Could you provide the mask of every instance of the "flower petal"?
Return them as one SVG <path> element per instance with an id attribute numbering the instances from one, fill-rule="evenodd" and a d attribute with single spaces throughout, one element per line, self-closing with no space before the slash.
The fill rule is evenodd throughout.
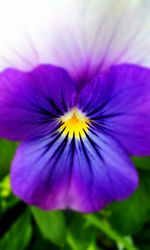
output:
<path id="1" fill-rule="evenodd" d="M 122 65 L 118 66 L 113 66 L 107 73 L 107 74 L 95 79 L 92 84 L 87 85 L 80 96 L 79 107 L 81 106 L 93 122 L 99 131 L 107 131 L 118 140 L 120 141 L 123 146 L 124 146 L 128 153 L 135 155 L 142 156 L 150 154 L 150 70 L 140 67 L 132 65 Z M 92 93 L 88 96 L 87 93 Z"/>
<path id="2" fill-rule="evenodd" d="M 74 174 L 72 178 L 72 185 L 70 189 L 70 193 L 76 194 L 76 198 L 77 202 L 75 204 L 71 204 L 71 208 L 85 212 L 90 212 L 97 211 L 103 208 L 108 204 L 113 201 L 119 201 L 127 198 L 134 192 L 138 185 L 138 176 L 136 171 L 132 163 L 128 157 L 126 153 L 119 143 L 115 140 L 109 134 L 99 133 L 92 129 L 84 141 L 80 141 L 77 147 L 77 156 L 76 160 L 74 164 Z"/>
<path id="3" fill-rule="evenodd" d="M 29 143 L 25 143 L 20 146 L 12 165 L 11 179 L 13 191 L 16 195 L 20 197 L 29 204 L 35 205 L 43 209 L 58 209 L 69 208 L 84 212 L 89 212 L 98 211 L 112 201 L 125 199 L 134 191 L 138 183 L 137 173 L 127 155 L 118 143 L 111 136 L 98 133 L 98 134 L 90 132 L 86 138 L 78 140 L 73 137 L 72 140 L 59 134 L 52 136 L 46 140 Z"/>
<path id="4" fill-rule="evenodd" d="M 73 100 L 73 96 L 75 91 L 75 85 L 65 70 L 55 67 L 48 65 L 40 65 L 32 71 L 27 73 L 12 69 L 8 69 L 0 74 L 0 137 L 13 140 L 25 140 L 40 137 L 48 133 L 52 130 L 58 126 L 57 118 L 65 112 L 72 107 Z"/>
<path id="5" fill-rule="evenodd" d="M 41 63 L 48 63 L 63 67 L 79 82 L 86 81 L 96 73 L 106 70 L 111 64 L 126 63 L 132 63 L 150 66 L 150 18 L 149 14 L 150 10 L 150 6 L 146 1 L 140 0 L 107 0 L 91 0 L 87 1 L 83 0 L 26 0 L 22 1 L 16 0 L 12 1 L 8 0 L 0 0 L 0 28 L 1 40 L 0 47 L 1 69 L 6 67 L 6 65 L 18 67 L 22 69 L 27 69 Z"/>
<path id="6" fill-rule="evenodd" d="M 68 140 L 61 140 L 61 137 L 57 143 L 58 134 L 57 136 L 53 134 L 50 141 L 48 137 L 43 140 L 35 142 L 25 143 L 20 146 L 17 152 L 12 165 L 11 176 L 11 181 L 13 192 L 22 199 L 28 203 L 39 207 L 45 209 L 61 209 L 65 208 L 67 199 L 66 194 L 68 190 L 68 178 L 69 174 L 68 157 L 67 152 L 63 152 L 63 148 L 66 144 Z"/>

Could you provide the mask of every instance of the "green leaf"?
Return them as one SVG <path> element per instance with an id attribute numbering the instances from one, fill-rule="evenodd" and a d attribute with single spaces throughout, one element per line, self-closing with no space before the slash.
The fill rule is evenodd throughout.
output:
<path id="1" fill-rule="evenodd" d="M 0 196 L 1 198 L 5 198 L 9 197 L 11 193 L 10 180 L 9 176 L 7 176 L 4 178 L 3 179 L 0 183 Z"/>
<path id="2" fill-rule="evenodd" d="M 85 219 L 80 215 L 82 214 L 72 214 L 73 217 L 72 222 L 69 228 L 67 237 L 67 241 L 70 246 L 72 250 L 85 250 L 85 249 L 89 250 L 94 248 L 94 244 L 96 240 L 95 239 L 96 236 L 95 229 L 90 230 L 92 229 L 89 227 L 87 227 Z"/>
<path id="3" fill-rule="evenodd" d="M 17 144 L 13 142 L 11 142 L 4 140 L 0 140 L 0 180 L 6 175 L 10 172 L 9 171 L 12 159 L 16 149 Z"/>
<path id="4" fill-rule="evenodd" d="M 36 242 L 34 242 L 33 246 L 30 248 L 28 249 L 37 250 L 60 250 L 60 248 L 55 245 L 52 245 L 50 242 L 50 241 L 42 239 L 37 239 Z"/>
<path id="5" fill-rule="evenodd" d="M 130 198 L 125 201 L 124 201 L 117 203 L 112 204 L 108 209 L 110 212 L 110 219 L 111 223 L 115 229 L 116 230 L 123 235 L 132 235 L 138 232 L 147 220 L 149 211 L 150 211 L 149 195 L 150 185 L 150 173 L 146 171 L 142 171 L 140 177 L 140 185 L 138 189 L 136 191 Z"/>
<path id="6" fill-rule="evenodd" d="M 143 229 L 142 227 L 142 229 L 139 233 L 134 236 L 134 241 L 136 241 L 136 243 L 139 249 L 142 250 L 150 250 L 150 220 L 147 224 L 146 222 L 146 226 L 145 224 Z"/>
<path id="7" fill-rule="evenodd" d="M 150 157 L 145 157 L 141 158 L 135 157 L 133 159 L 134 164 L 138 167 L 137 168 L 145 170 L 143 169 L 148 170 L 150 171 Z"/>
<path id="8" fill-rule="evenodd" d="M 119 249 L 133 250 L 137 250 L 137 249 L 134 245 L 131 238 L 127 238 L 122 236 L 116 231 L 114 230 L 107 220 L 101 218 L 94 214 L 87 214 L 89 215 L 84 215 L 84 216 L 86 220 L 89 224 L 90 225 L 92 225 L 99 229 L 99 230 L 105 234 L 111 239 L 117 243 L 115 244 L 119 246 Z"/>
<path id="9" fill-rule="evenodd" d="M 5 176 L 1 182 L 0 180 L 0 218 L 2 214 L 3 213 L 9 208 L 17 204 L 19 200 L 19 199 L 12 194 L 10 183 L 10 179 L 9 176 Z"/>
<path id="10" fill-rule="evenodd" d="M 51 212 L 43 211 L 37 208 L 33 207 L 31 207 L 31 210 L 36 222 L 39 227 L 40 230 L 45 238 L 45 239 L 49 240 L 54 243 L 58 245 L 62 245 L 65 242 L 66 238 L 66 232 L 67 230 L 65 220 L 63 213 L 64 212 L 59 211 L 55 211 Z"/>
<path id="11" fill-rule="evenodd" d="M 27 246 L 31 238 L 32 230 L 30 222 L 30 216 L 28 212 L 25 212 L 11 227 L 4 235 L 1 239 L 0 242 L 0 249 L 7 250 L 24 250 Z"/>

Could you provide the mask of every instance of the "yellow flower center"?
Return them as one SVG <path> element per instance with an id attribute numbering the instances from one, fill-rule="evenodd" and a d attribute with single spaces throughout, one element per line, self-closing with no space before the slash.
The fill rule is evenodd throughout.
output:
<path id="1" fill-rule="evenodd" d="M 73 136 L 78 139 L 81 137 L 85 137 L 87 135 L 84 133 L 88 132 L 88 129 L 90 121 L 89 120 L 78 108 L 74 107 L 74 108 L 63 116 L 62 116 L 59 118 L 62 123 L 62 124 L 59 129 L 60 132 L 64 131 L 63 132 L 62 134 L 65 136 L 68 135 L 69 138 L 73 138 Z"/>

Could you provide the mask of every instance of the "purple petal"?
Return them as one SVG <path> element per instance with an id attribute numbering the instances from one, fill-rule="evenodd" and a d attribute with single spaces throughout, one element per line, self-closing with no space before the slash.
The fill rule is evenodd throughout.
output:
<path id="1" fill-rule="evenodd" d="M 79 102 L 79 106 L 84 110 L 91 119 L 99 131 L 107 131 L 123 145 L 127 152 L 133 155 L 143 156 L 150 154 L 150 70 L 140 67 L 132 65 L 120 65 L 112 67 L 105 75 L 95 79 L 91 85 L 90 84 L 82 91 Z"/>
<path id="2" fill-rule="evenodd" d="M 68 157 L 67 152 L 63 152 L 63 148 L 66 142 L 58 135 L 57 136 L 53 135 L 50 141 L 48 136 L 45 140 L 29 143 L 24 143 L 19 147 L 15 157 L 12 165 L 11 176 L 11 181 L 13 192 L 22 199 L 31 205 L 35 205 L 43 209 L 62 209 L 66 207 L 67 194 L 68 190 L 68 183 L 69 173 L 70 169 L 68 165 L 69 162 L 67 161 Z M 58 136 L 60 138 L 58 143 L 56 137 Z"/>
<path id="3" fill-rule="evenodd" d="M 89 133 L 84 141 L 79 143 L 77 147 L 77 157 L 74 163 L 74 174 L 72 180 L 72 188 L 70 192 L 74 192 L 76 195 L 78 201 L 79 202 L 70 207 L 83 212 L 90 212 L 97 211 L 103 208 L 108 204 L 113 201 L 119 201 L 127 198 L 134 192 L 137 187 L 138 183 L 138 178 L 137 173 L 132 163 L 129 159 L 126 153 L 118 142 L 111 137 L 107 134 L 98 133 L 94 130 Z"/>
<path id="4" fill-rule="evenodd" d="M 98 211 L 112 201 L 125 199 L 134 191 L 137 186 L 138 182 L 137 174 L 129 158 L 121 147 L 111 136 L 98 133 L 89 132 L 87 137 L 79 140 L 74 138 L 70 139 L 61 135 L 51 135 L 51 137 L 44 140 L 31 143 L 22 144 L 18 150 L 12 165 L 11 179 L 13 191 L 15 194 L 28 203 L 39 207 L 43 209 L 58 209 L 69 208 L 84 212 L 89 212 Z"/>
<path id="5" fill-rule="evenodd" d="M 115 63 L 132 63 L 150 66 L 150 27 L 149 22 L 150 18 L 149 14 L 150 10 L 149 4 L 142 0 L 137 1 L 125 0 L 115 0 L 111 1 L 101 0 L 89 0 L 88 3 L 84 0 L 43 0 L 26 0 L 22 1 L 16 0 L 12 2 L 6 0 L 0 2 L 0 32 L 1 36 L 0 51 L 0 69 L 10 66 L 14 66 L 18 68 L 25 69 L 29 68 L 41 63 L 53 64 L 67 69 L 67 70 L 80 84 L 82 79 L 89 78 L 95 73 L 106 69 L 111 65 Z"/>
<path id="6" fill-rule="evenodd" d="M 55 67 L 48 65 L 40 65 L 32 71 L 27 73 L 12 69 L 9 69 L 0 74 L 0 137 L 13 140 L 26 140 L 36 138 L 45 135 L 58 126 L 58 122 L 56 123 L 57 118 L 66 112 L 72 107 L 73 103 L 73 98 L 75 91 L 75 87 L 74 83 L 69 76 L 66 71 L 60 68 Z"/>

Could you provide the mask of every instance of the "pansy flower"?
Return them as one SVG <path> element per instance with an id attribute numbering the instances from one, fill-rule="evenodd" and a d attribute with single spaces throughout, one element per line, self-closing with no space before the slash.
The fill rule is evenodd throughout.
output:
<path id="1" fill-rule="evenodd" d="M 150 154 L 150 72 L 149 68 L 150 62 L 150 38 L 149 5 L 147 1 L 141 0 L 31 0 L 22 1 L 16 0 L 10 1 L 0 1 L 0 64 L 1 68 L 0 79 L 0 137 L 10 140 L 20 142 L 11 166 L 11 184 L 14 193 L 27 203 L 48 210 L 68 208 L 83 212 L 91 212 L 100 210 L 112 201 L 119 201 L 128 197 L 138 187 L 138 176 L 131 160 L 131 156 L 145 156 Z"/>

